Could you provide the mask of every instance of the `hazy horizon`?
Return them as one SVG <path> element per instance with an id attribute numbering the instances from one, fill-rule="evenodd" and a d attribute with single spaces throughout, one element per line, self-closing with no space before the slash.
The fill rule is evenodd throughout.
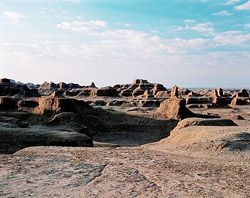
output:
<path id="1" fill-rule="evenodd" d="M 142 78 L 154 83 L 160 83 L 167 87 L 171 87 L 176 84 L 180 87 L 194 87 L 212 88 L 216 87 L 233 88 L 250 87 L 250 0 L 188 0 L 184 1 L 176 0 L 167 1 L 161 0 L 70 0 L 1 0 L 0 5 L 0 76 L 23 82 L 42 83 L 46 81 L 76 83 L 83 85 L 88 85 L 93 81 L 99 87 L 124 83 L 131 83 L 133 79 Z"/>

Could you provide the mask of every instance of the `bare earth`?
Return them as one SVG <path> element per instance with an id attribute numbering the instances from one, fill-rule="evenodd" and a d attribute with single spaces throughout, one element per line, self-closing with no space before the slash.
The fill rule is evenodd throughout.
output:
<path id="1" fill-rule="evenodd" d="M 186 152 L 179 153 L 166 151 L 165 152 L 153 151 L 141 148 L 84 148 L 50 147 L 31 147 L 20 151 L 13 155 L 1 155 L 0 174 L 0 196 L 7 197 L 112 197 L 235 197 L 250 197 L 250 160 L 237 155 L 235 157 L 229 156 L 203 156 Z"/>
<path id="2" fill-rule="evenodd" d="M 86 198 L 103 197 L 115 197 L 119 198 L 136 197 L 182 197 L 228 197 L 235 198 L 239 197 L 246 198 L 250 197 L 250 151 L 249 147 L 250 135 L 250 105 L 242 107 L 238 107 L 234 109 L 212 109 L 206 110 L 194 109 L 195 113 L 200 111 L 219 114 L 221 117 L 230 118 L 235 115 L 242 115 L 246 120 L 232 120 L 240 126 L 223 126 L 219 127 L 209 126 L 191 126 L 180 130 L 181 133 L 171 134 L 169 138 L 139 147 L 122 147 L 114 148 L 102 147 L 98 148 L 70 147 L 30 147 L 19 151 L 12 155 L 0 154 L 0 197 L 21 197 L 82 197 Z M 144 113 L 135 111 L 128 114 L 139 115 Z M 147 112 L 147 117 L 152 114 Z M 238 146 L 242 150 L 237 150 Z"/>

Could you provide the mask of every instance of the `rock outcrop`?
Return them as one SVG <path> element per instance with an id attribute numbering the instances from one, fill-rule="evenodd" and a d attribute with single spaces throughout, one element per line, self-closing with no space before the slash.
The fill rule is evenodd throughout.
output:
<path id="1" fill-rule="evenodd" d="M 0 97 L 0 110 L 13 110 L 17 108 L 17 106 L 18 100 L 10 97 Z"/>
<path id="2" fill-rule="evenodd" d="M 171 94 L 171 98 L 178 98 L 178 94 L 179 96 L 178 91 L 178 87 L 175 85 L 172 89 Z"/>
<path id="3" fill-rule="evenodd" d="M 79 133 L 75 132 L 63 131 L 51 131 L 47 129 L 41 129 L 19 128 L 8 128 L 0 127 L 0 153 L 13 153 L 21 149 L 32 146 L 59 146 L 84 147 L 88 146 L 89 147 L 93 147 L 93 142 L 89 137 L 84 134 Z"/>
<path id="4" fill-rule="evenodd" d="M 153 95 L 155 95 L 160 91 L 164 91 L 168 90 L 161 84 L 155 83 L 150 83 L 146 80 L 140 79 L 135 79 L 132 84 L 118 85 L 113 86 L 116 87 L 118 92 L 120 96 L 133 96 L 135 97 L 143 95 L 145 92 L 146 91 L 147 91 Z"/>
<path id="5" fill-rule="evenodd" d="M 20 96 L 29 97 L 34 96 L 32 95 L 37 96 L 37 92 L 34 90 L 29 89 L 27 85 L 23 84 L 19 84 L 11 81 L 10 79 L 5 78 L 0 80 L 0 96 L 14 96 L 19 94 Z"/>
<path id="6" fill-rule="evenodd" d="M 228 106 L 226 105 L 230 104 L 231 100 L 232 99 L 225 96 L 224 95 L 223 90 L 220 88 L 218 88 L 213 90 L 212 91 L 210 95 L 211 100 L 212 98 L 212 103 L 217 105 L 220 106 Z"/>
<path id="7" fill-rule="evenodd" d="M 195 114 L 189 110 L 186 106 L 186 103 L 185 99 L 173 98 L 169 98 L 171 99 L 167 99 L 160 103 L 160 107 L 157 109 L 157 113 L 158 113 L 164 116 L 168 119 L 172 119 L 177 120 L 186 118 L 191 117 L 195 117 Z"/>
<path id="8" fill-rule="evenodd" d="M 237 126 L 237 124 L 230 119 L 216 118 L 208 118 L 206 119 L 194 117 L 192 118 L 187 118 L 179 122 L 178 124 L 172 132 L 179 130 L 186 127 L 193 126 Z"/>
<path id="9" fill-rule="evenodd" d="M 237 94 L 237 92 L 233 94 L 233 98 L 244 97 L 249 97 L 249 92 L 245 89 L 241 89 Z"/>
<path id="10" fill-rule="evenodd" d="M 40 85 L 39 90 L 42 91 L 47 91 L 62 90 L 69 90 L 74 89 L 81 88 L 83 87 L 78 84 L 71 83 L 67 84 L 68 83 L 61 82 L 57 84 L 53 82 L 49 82 L 51 83 L 45 81 L 44 83 Z"/>
<path id="11" fill-rule="evenodd" d="M 232 107 L 233 106 L 238 105 L 245 105 L 250 104 L 250 99 L 243 97 L 237 97 L 233 98 L 233 100 L 231 102 Z"/>
<path id="12" fill-rule="evenodd" d="M 43 97 L 39 99 L 39 102 L 38 113 L 43 114 L 46 112 L 51 112 L 55 114 L 55 113 L 64 112 L 79 112 L 79 109 L 83 107 L 89 107 L 88 103 L 83 101 L 74 99 L 66 98 L 57 98 L 47 97 Z"/>
<path id="13" fill-rule="evenodd" d="M 104 87 L 99 89 L 95 88 L 96 89 L 91 89 L 90 95 L 93 96 L 108 96 L 113 97 L 118 96 L 116 89 L 112 87 L 108 86 L 109 87 Z"/>
<path id="14" fill-rule="evenodd" d="M 157 109 L 157 113 L 158 113 L 164 116 L 168 119 L 172 119 L 177 120 L 195 116 L 195 114 L 189 110 L 186 106 L 186 101 L 187 100 L 178 98 L 179 96 L 178 91 L 178 87 L 175 85 L 172 89 L 171 94 L 171 98 L 165 100 L 160 103 L 160 107 Z"/>

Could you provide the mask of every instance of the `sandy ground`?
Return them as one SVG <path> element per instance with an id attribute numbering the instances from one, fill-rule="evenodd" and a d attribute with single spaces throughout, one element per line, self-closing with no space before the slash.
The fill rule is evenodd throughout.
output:
<path id="1" fill-rule="evenodd" d="M 13 198 L 20 197 L 81 197 L 86 198 L 101 197 L 106 198 L 149 197 L 169 197 L 173 198 L 178 197 L 228 197 L 235 198 L 239 197 L 246 198 L 250 197 L 250 159 L 249 150 L 236 152 L 224 152 L 213 150 L 206 150 L 202 146 L 206 145 L 200 142 L 201 147 L 192 147 L 196 149 L 184 149 L 177 144 L 173 145 L 168 144 L 163 146 L 160 142 L 140 147 L 100 148 L 46 147 L 32 147 L 24 149 L 12 155 L 0 154 L 0 197 L 9 197 Z M 232 118 L 239 126 L 234 129 L 241 129 L 243 133 L 250 132 L 250 105 L 225 109 L 192 109 L 192 111 L 199 113 L 214 113 L 226 118 Z M 151 118 L 155 110 L 146 108 L 134 109 L 133 108 L 105 107 L 120 112 L 125 112 L 131 115 L 145 116 Z M 235 119 L 234 115 L 241 115 L 246 120 L 239 120 Z M 224 128 L 222 133 L 226 133 L 228 129 Z M 214 134 L 214 130 L 210 130 L 210 134 Z M 205 129 L 204 134 L 208 135 Z M 166 142 L 162 139 L 162 143 Z"/>
<path id="2" fill-rule="evenodd" d="M 35 147 L 22 150 L 13 155 L 0 155 L 0 196 L 5 197 L 230 197 L 234 198 L 239 197 L 250 197 L 250 163 L 246 159 L 239 156 L 205 156 L 184 152 L 170 152 L 166 150 L 165 152 L 153 151 L 141 148 L 129 148 L 125 147 L 119 148 L 78 148 L 56 147 Z"/>

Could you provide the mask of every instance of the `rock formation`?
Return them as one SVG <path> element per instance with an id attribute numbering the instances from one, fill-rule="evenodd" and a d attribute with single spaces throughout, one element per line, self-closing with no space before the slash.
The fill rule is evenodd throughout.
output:
<path id="1" fill-rule="evenodd" d="M 215 89 L 211 92 L 210 97 L 212 101 L 212 103 L 217 105 L 220 106 L 228 106 L 226 105 L 230 104 L 231 100 L 231 98 L 229 98 L 225 97 L 222 89 L 220 88 L 216 88 L 218 89 Z"/>
<path id="2" fill-rule="evenodd" d="M 118 85 L 113 86 L 116 87 L 118 92 L 120 96 L 133 96 L 135 97 L 143 95 L 145 92 L 146 90 L 147 92 L 152 94 L 155 95 L 160 91 L 166 91 L 166 89 L 162 84 L 154 83 L 150 83 L 146 80 L 140 79 L 135 79 L 132 84 Z"/>
<path id="3" fill-rule="evenodd" d="M 244 97 L 249 97 L 249 93 L 246 89 L 242 89 L 238 92 L 240 93 L 235 93 L 233 94 L 233 98 Z"/>
<path id="4" fill-rule="evenodd" d="M 179 130 L 186 127 L 193 126 L 237 126 L 237 124 L 230 119 L 216 118 L 206 118 L 208 119 L 193 117 L 195 118 L 187 118 L 179 122 L 178 124 L 172 132 Z"/>
<path id="5" fill-rule="evenodd" d="M 172 89 L 171 94 L 171 98 L 178 98 L 178 87 L 175 85 Z"/>
<path id="6" fill-rule="evenodd" d="M 97 88 L 91 89 L 91 91 L 90 95 L 93 96 L 109 96 L 113 97 L 117 96 L 117 92 L 115 88 L 108 86 L 110 87 L 105 87 L 98 89 Z"/>
<path id="7" fill-rule="evenodd" d="M 174 120 L 182 119 L 195 116 L 195 114 L 189 110 L 186 106 L 186 102 L 185 99 L 182 99 L 178 98 L 178 87 L 176 86 L 175 85 L 172 89 L 171 94 L 171 98 L 169 99 L 167 99 L 160 103 L 160 107 L 157 109 L 157 113 L 158 113 L 165 116 L 168 119 L 176 119 Z"/>
<path id="8" fill-rule="evenodd" d="M 19 128 L 10 128 L 0 127 L 0 153 L 13 153 L 21 149 L 32 146 L 69 146 L 74 147 L 78 146 L 91 147 L 93 146 L 93 142 L 89 137 L 84 134 L 79 133 L 75 132 L 63 131 L 53 131 L 46 129 L 41 129 Z"/>
<path id="9" fill-rule="evenodd" d="M 48 82 L 45 81 L 44 83 L 40 85 L 39 90 L 42 91 L 47 91 L 62 90 L 69 90 L 74 89 L 81 88 L 83 87 L 78 84 L 71 83 L 67 84 L 68 83 L 61 82 L 57 84 L 53 82 L 48 83 Z"/>
<path id="10" fill-rule="evenodd" d="M 17 101 L 16 99 L 9 97 L 1 97 L 0 100 L 0 110 L 13 110 L 17 108 L 18 99 Z"/>
<path id="11" fill-rule="evenodd" d="M 195 117 L 195 114 L 189 110 L 186 106 L 186 102 L 185 99 L 171 98 L 169 99 L 167 99 L 160 103 L 160 107 L 157 110 L 158 113 L 165 116 L 168 119 L 176 119 L 174 120 L 182 119 L 190 117 Z"/>
<path id="12" fill-rule="evenodd" d="M 0 96 L 14 96 L 18 94 L 21 96 L 27 97 L 31 97 L 33 92 L 33 94 L 38 94 L 35 91 L 31 92 L 33 91 L 26 86 L 28 85 L 22 84 L 18 84 L 13 82 L 12 83 L 10 79 L 7 79 L 5 78 L 0 80 Z"/>

